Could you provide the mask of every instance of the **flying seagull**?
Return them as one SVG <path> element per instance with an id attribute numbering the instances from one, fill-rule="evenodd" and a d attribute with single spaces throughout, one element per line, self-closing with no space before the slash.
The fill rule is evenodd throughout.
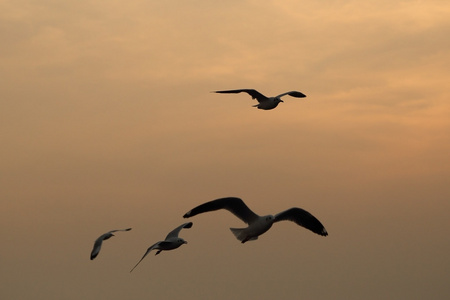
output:
<path id="1" fill-rule="evenodd" d="M 178 237 L 179 232 L 184 228 L 191 228 L 193 224 L 192 222 L 188 222 L 181 225 L 176 228 L 169 233 L 166 237 L 164 241 L 160 241 L 154 244 L 150 247 L 147 250 L 143 256 L 135 266 L 131 269 L 130 274 L 137 266 L 147 255 L 150 251 L 154 249 L 158 250 L 155 255 L 158 255 L 161 251 L 166 250 L 172 250 L 177 248 L 184 244 L 188 244 L 186 243 L 188 242 L 183 239 Z"/>
<path id="2" fill-rule="evenodd" d="M 103 240 L 106 240 L 114 236 L 113 232 L 122 231 L 129 231 L 133 228 L 126 228 L 128 229 L 123 229 L 113 230 L 106 233 L 97 238 L 94 244 L 93 250 L 92 250 L 90 258 L 92 260 L 96 258 L 100 251 L 102 244 Z"/>
<path id="3" fill-rule="evenodd" d="M 207 202 L 196 207 L 186 213 L 183 217 L 186 218 L 192 217 L 198 214 L 222 209 L 226 209 L 243 221 L 248 224 L 248 228 L 230 228 L 230 229 L 237 239 L 244 243 L 250 240 L 256 240 L 258 236 L 264 233 L 270 229 L 273 223 L 286 220 L 295 222 L 297 224 L 315 233 L 326 237 L 328 234 L 321 222 L 308 212 L 300 208 L 296 208 L 296 207 L 288 209 L 275 215 L 260 216 L 251 211 L 247 206 L 240 198 L 232 197 L 226 197 Z"/>
<path id="4" fill-rule="evenodd" d="M 252 99 L 255 99 L 260 103 L 252 106 L 259 108 L 257 109 L 269 110 L 273 109 L 278 106 L 279 102 L 285 102 L 280 98 L 286 95 L 290 95 L 290 96 L 298 98 L 303 98 L 307 96 L 302 93 L 297 91 L 292 91 L 284 93 L 274 97 L 267 97 L 257 91 L 253 89 L 239 89 L 235 90 L 231 90 L 215 91 L 212 92 L 216 93 L 238 93 L 245 92 L 252 96 Z"/>

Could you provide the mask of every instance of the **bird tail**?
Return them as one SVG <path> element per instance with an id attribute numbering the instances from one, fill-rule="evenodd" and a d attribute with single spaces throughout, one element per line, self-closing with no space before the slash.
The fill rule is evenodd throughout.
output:
<path id="1" fill-rule="evenodd" d="M 242 234 L 244 229 L 242 228 L 230 228 L 231 231 L 238 240 L 242 242 L 245 238 L 244 234 Z"/>
<path id="2" fill-rule="evenodd" d="M 245 242 L 258 239 L 258 237 L 250 237 L 250 238 L 244 233 L 245 228 L 230 228 L 230 229 L 235 236 L 241 243 L 245 243 Z"/>

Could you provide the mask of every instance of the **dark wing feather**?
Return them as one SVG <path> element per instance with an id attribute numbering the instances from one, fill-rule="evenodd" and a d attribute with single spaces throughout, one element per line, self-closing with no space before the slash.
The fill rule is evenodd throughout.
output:
<path id="1" fill-rule="evenodd" d="M 96 258 L 100 251 L 102 244 L 104 235 L 103 235 L 97 239 L 94 244 L 93 248 L 91 252 L 90 259 L 92 260 Z"/>
<path id="2" fill-rule="evenodd" d="M 240 198 L 232 197 L 226 197 L 207 202 L 196 207 L 186 213 L 183 217 L 188 218 L 202 213 L 219 210 L 220 209 L 225 209 L 229 211 L 246 223 L 249 224 L 258 218 L 258 215 L 251 211 L 247 206 Z"/>
<path id="3" fill-rule="evenodd" d="M 216 91 L 213 92 L 217 93 L 238 93 L 245 92 L 249 94 L 252 98 L 258 100 L 256 101 L 260 102 L 268 100 L 268 98 L 262 94 L 257 91 L 253 89 L 238 89 L 236 90 L 230 90 Z"/>
<path id="4" fill-rule="evenodd" d="M 286 220 L 295 222 L 297 224 L 305 228 L 310 230 L 315 233 L 323 236 L 327 236 L 328 234 L 326 230 L 319 220 L 307 211 L 300 208 L 292 208 L 285 211 L 278 213 L 275 217 L 275 222 Z"/>
<path id="5" fill-rule="evenodd" d="M 108 239 L 114 235 L 110 232 L 106 232 L 108 233 L 102 234 L 99 238 L 98 237 L 94 243 L 93 250 L 92 248 L 90 259 L 92 260 L 96 258 L 100 251 L 102 244 L 104 240 Z"/>
<path id="6" fill-rule="evenodd" d="M 113 233 L 111 232 L 124 231 L 129 231 L 133 228 L 126 228 L 128 229 L 122 229 L 112 230 L 109 232 Z"/>
<path id="7" fill-rule="evenodd" d="M 165 240 L 166 240 L 172 237 L 178 237 L 179 232 L 184 228 L 191 228 L 193 224 L 192 222 L 187 222 L 189 223 L 185 223 L 179 226 L 173 230 L 166 236 Z"/>
<path id="8" fill-rule="evenodd" d="M 279 98 L 286 95 L 289 95 L 293 97 L 302 98 L 306 97 L 306 95 L 300 92 L 296 91 L 291 91 L 284 93 L 277 96 Z"/>

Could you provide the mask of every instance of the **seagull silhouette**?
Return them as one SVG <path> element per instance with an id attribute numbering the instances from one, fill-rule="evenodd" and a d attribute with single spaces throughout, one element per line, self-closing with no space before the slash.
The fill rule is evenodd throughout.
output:
<path id="1" fill-rule="evenodd" d="M 97 238 L 94 244 L 93 249 L 91 252 L 91 254 L 90 259 L 92 260 L 96 258 L 100 251 L 102 244 L 103 241 L 108 239 L 112 237 L 112 236 L 116 236 L 112 233 L 114 232 L 121 231 L 128 231 L 132 229 L 133 228 L 126 228 L 128 229 L 123 229 L 113 230 L 106 233 Z"/>
<path id="2" fill-rule="evenodd" d="M 275 215 L 260 216 L 251 211 L 247 206 L 240 198 L 232 197 L 226 197 L 207 202 L 192 209 L 183 216 L 185 218 L 189 218 L 202 213 L 224 209 L 229 211 L 244 222 L 248 224 L 248 227 L 244 228 L 230 228 L 230 229 L 237 239 L 244 243 L 250 240 L 256 240 L 258 236 L 266 232 L 272 227 L 273 223 L 285 220 L 292 221 L 301 226 L 315 233 L 326 237 L 328 234 L 321 222 L 308 212 L 300 208 L 296 208 L 296 207 L 288 209 Z"/>
<path id="3" fill-rule="evenodd" d="M 257 91 L 253 89 L 235 89 L 237 90 L 232 90 L 212 91 L 215 93 L 238 93 L 245 92 L 252 96 L 252 99 L 255 99 L 260 103 L 252 106 L 259 108 L 257 109 L 269 110 L 273 109 L 278 106 L 279 102 L 285 102 L 280 98 L 287 95 L 298 98 L 303 98 L 307 96 L 302 93 L 297 91 L 292 91 L 284 93 L 274 97 L 267 97 Z"/>
<path id="4" fill-rule="evenodd" d="M 159 250 L 154 254 L 157 255 L 162 251 L 165 250 L 172 250 L 177 248 L 184 244 L 188 244 L 186 243 L 188 242 L 183 239 L 178 237 L 179 232 L 184 228 L 191 228 L 193 224 L 192 222 L 188 222 L 181 225 L 176 228 L 169 233 L 166 237 L 164 241 L 160 241 L 154 244 L 150 247 L 147 250 L 143 256 L 138 262 L 131 270 L 130 273 L 137 267 L 142 260 L 146 257 L 148 253 L 154 249 Z"/>

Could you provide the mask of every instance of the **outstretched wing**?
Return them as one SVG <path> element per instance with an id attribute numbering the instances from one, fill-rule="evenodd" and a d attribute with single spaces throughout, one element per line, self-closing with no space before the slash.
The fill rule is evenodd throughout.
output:
<path id="1" fill-rule="evenodd" d="M 315 233 L 323 236 L 327 236 L 328 234 L 326 230 L 319 220 L 307 211 L 300 208 L 293 208 L 286 210 L 275 215 L 275 222 L 277 222 L 285 220 L 292 221 L 301 226 L 305 228 L 310 230 Z"/>
<path id="2" fill-rule="evenodd" d="M 258 102 L 262 102 L 268 100 L 268 98 L 262 94 L 257 91 L 253 89 L 238 89 L 236 90 L 230 90 L 216 91 L 213 92 L 217 93 L 238 93 L 245 92 L 249 94 L 252 98 L 257 100 Z"/>
<path id="3" fill-rule="evenodd" d="M 126 228 L 128 229 L 123 229 L 111 230 L 110 233 L 116 232 L 119 231 L 129 231 L 133 228 Z"/>
<path id="4" fill-rule="evenodd" d="M 249 224 L 258 218 L 258 215 L 251 211 L 244 202 L 240 198 L 232 197 L 226 197 L 207 202 L 196 207 L 186 213 L 183 217 L 188 218 L 194 216 L 198 214 L 217 210 L 221 209 L 225 209 L 229 211 L 246 223 Z"/>
<path id="5" fill-rule="evenodd" d="M 178 237 L 179 232 L 184 228 L 191 228 L 193 224 L 192 222 L 187 222 L 189 223 L 185 223 L 179 226 L 173 230 L 166 236 L 165 240 L 169 240 L 167 239 L 174 237 Z"/>
<path id="6" fill-rule="evenodd" d="M 94 243 L 93 249 L 92 249 L 90 257 L 91 260 L 95 259 L 99 253 L 102 245 L 102 243 L 104 239 L 107 234 L 103 234 L 99 238 L 98 237 Z"/>
<path id="7" fill-rule="evenodd" d="M 106 233 L 102 235 L 95 241 L 93 249 L 91 252 L 91 254 L 90 259 L 92 260 L 96 258 L 100 251 L 102 244 L 102 243 L 105 239 L 109 239 L 110 237 L 115 236 L 111 233 L 118 231 L 128 231 L 132 229 L 133 228 L 126 228 L 128 229 L 123 229 L 113 230 Z"/>
<path id="8" fill-rule="evenodd" d="M 307 96 L 302 93 L 297 91 L 291 91 L 284 93 L 277 96 L 279 98 L 286 95 L 289 95 L 293 97 L 302 98 L 306 97 Z"/>
<path id="9" fill-rule="evenodd" d="M 160 242 L 158 242 L 156 243 L 147 249 L 147 250 L 143 256 L 138 262 L 130 271 L 130 274 L 139 264 L 148 254 L 149 252 L 150 254 L 151 250 L 155 249 L 155 247 L 159 245 Z"/>

